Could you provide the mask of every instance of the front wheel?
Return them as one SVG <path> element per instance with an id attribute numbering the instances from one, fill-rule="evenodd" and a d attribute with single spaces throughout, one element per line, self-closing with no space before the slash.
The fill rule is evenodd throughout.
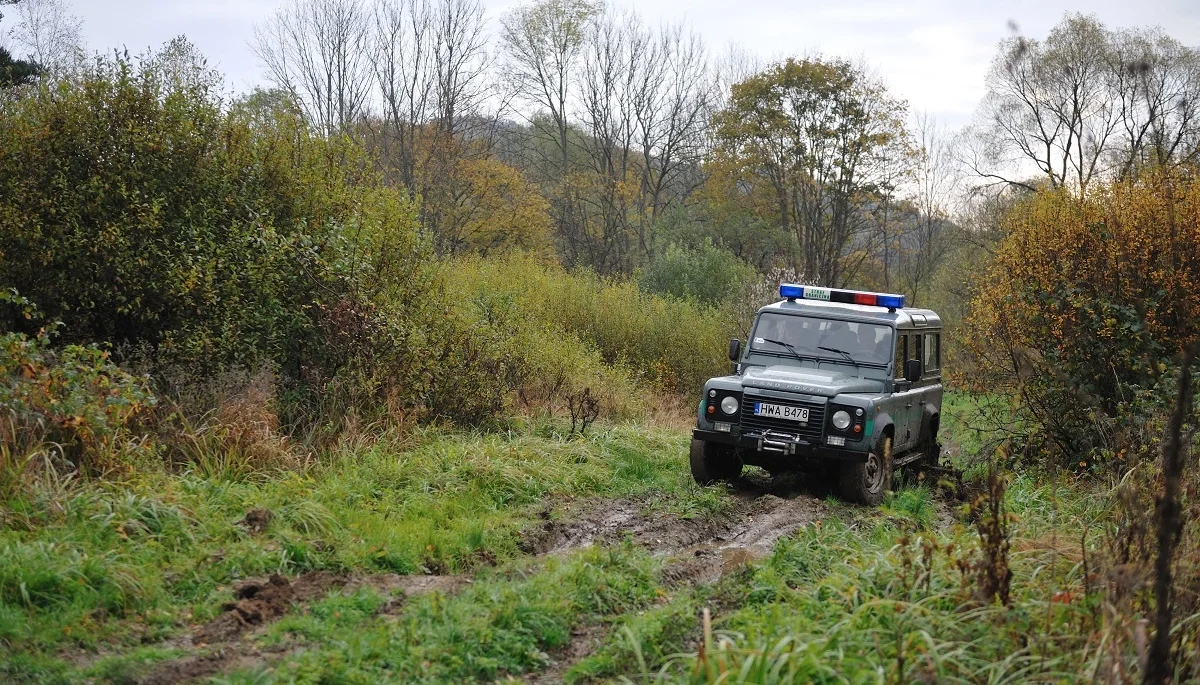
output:
<path id="1" fill-rule="evenodd" d="M 710 443 L 696 439 L 692 439 L 690 454 L 690 463 L 692 475 L 699 485 L 709 485 L 717 481 L 733 481 L 740 475 L 742 468 L 742 463 L 732 448 L 722 445 Z"/>
<path id="2" fill-rule="evenodd" d="M 869 505 L 877 505 L 882 501 L 884 492 L 891 488 L 892 470 L 892 441 L 890 436 L 884 436 L 880 443 L 869 452 L 867 460 L 861 463 L 845 463 L 841 464 L 840 483 L 840 490 L 843 497 L 848 500 Z"/>

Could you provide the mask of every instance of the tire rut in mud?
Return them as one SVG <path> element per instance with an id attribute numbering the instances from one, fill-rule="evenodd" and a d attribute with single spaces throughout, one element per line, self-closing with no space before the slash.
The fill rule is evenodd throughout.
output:
<path id="1" fill-rule="evenodd" d="M 421 576 L 403 576 L 395 574 L 342 575 L 313 571 L 290 580 L 279 575 L 243 581 L 233 587 L 234 601 L 223 606 L 223 614 L 193 631 L 191 643 L 198 653 L 156 664 L 137 681 L 140 685 L 163 685 L 195 682 L 235 670 L 261 666 L 284 657 L 292 648 L 286 645 L 259 648 L 248 639 L 250 635 L 298 608 L 324 598 L 334 589 L 349 592 L 368 586 L 384 596 L 393 597 L 379 609 L 380 614 L 396 613 L 408 597 L 436 591 L 451 593 L 472 581 L 463 575 Z"/>
<path id="2" fill-rule="evenodd" d="M 739 549 L 765 557 L 776 540 L 821 517 L 827 509 L 819 499 L 805 495 L 788 498 L 767 494 L 752 498 L 740 498 L 727 510 L 715 516 L 686 518 L 654 510 L 649 500 L 626 499 L 593 501 L 584 506 L 582 514 L 562 521 L 551 520 L 547 513 L 541 526 L 524 532 L 521 546 L 524 552 L 535 555 L 560 554 L 594 544 L 614 544 L 628 537 L 657 556 L 673 555 L 682 552 L 718 551 Z"/>
<path id="3" fill-rule="evenodd" d="M 543 524 L 524 534 L 522 550 L 535 555 L 562 554 L 594 544 L 614 544 L 628 537 L 657 556 L 665 558 L 662 573 L 663 585 L 672 588 L 714 583 L 724 576 L 770 554 L 776 541 L 819 519 L 828 512 L 822 500 L 806 493 L 783 497 L 766 492 L 752 482 L 735 494 L 736 500 L 729 509 L 714 517 L 685 518 L 654 511 L 649 500 L 626 499 L 589 501 L 573 508 L 579 513 L 561 521 L 551 520 L 549 510 L 543 512 Z M 545 671 L 527 675 L 524 682 L 535 685 L 560 682 L 569 668 L 598 649 L 609 629 L 608 623 L 586 622 L 574 630 L 570 642 L 554 652 Z"/>

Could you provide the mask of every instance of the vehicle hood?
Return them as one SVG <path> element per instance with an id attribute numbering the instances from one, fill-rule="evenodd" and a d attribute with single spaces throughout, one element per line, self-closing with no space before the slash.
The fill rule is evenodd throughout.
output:
<path id="1" fill-rule="evenodd" d="M 844 393 L 879 392 L 883 391 L 883 381 L 867 379 L 847 375 L 845 372 L 777 365 L 765 367 L 752 367 L 746 370 L 742 377 L 742 385 L 746 388 L 757 388 L 800 393 L 829 397 Z"/>

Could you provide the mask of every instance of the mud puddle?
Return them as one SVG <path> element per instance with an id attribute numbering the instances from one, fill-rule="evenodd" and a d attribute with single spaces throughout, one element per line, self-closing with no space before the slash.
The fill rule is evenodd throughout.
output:
<path id="1" fill-rule="evenodd" d="M 664 579 L 671 585 L 713 581 L 745 564 L 768 555 L 777 540 L 822 517 L 828 509 L 814 494 L 773 488 L 770 483 L 757 480 L 743 480 L 734 494 L 735 501 L 729 509 L 714 517 L 684 518 L 654 510 L 650 501 L 626 499 L 593 501 L 582 507 L 581 513 L 556 522 L 545 513 L 542 525 L 523 534 L 522 550 L 535 555 L 558 554 L 595 544 L 613 544 L 629 538 L 655 555 L 670 558 L 664 570 Z"/>
<path id="2" fill-rule="evenodd" d="M 551 520 L 547 511 L 540 526 L 525 533 L 521 548 L 528 553 L 540 555 L 564 553 L 594 544 L 611 544 L 629 538 L 655 555 L 666 559 L 662 572 L 664 584 L 669 587 L 714 583 L 724 576 L 770 554 L 775 542 L 826 515 L 827 507 L 813 494 L 774 487 L 768 482 L 744 479 L 734 493 L 735 502 L 718 516 L 687 519 L 655 510 L 649 500 L 596 500 L 580 505 L 562 521 Z M 535 685 L 561 682 L 569 668 L 598 649 L 609 627 L 604 623 L 586 623 L 575 630 L 569 643 L 554 654 L 546 670 L 528 676 L 525 682 Z"/>

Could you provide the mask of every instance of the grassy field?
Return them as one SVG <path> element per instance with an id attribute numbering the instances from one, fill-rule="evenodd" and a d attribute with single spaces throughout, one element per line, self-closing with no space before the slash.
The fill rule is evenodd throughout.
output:
<path id="1" fill-rule="evenodd" d="M 1088 680 L 1111 654 L 1081 571 L 1082 541 L 1104 503 L 1081 486 L 1030 476 L 1010 484 L 1012 596 L 1009 608 L 977 596 L 981 538 L 963 503 L 941 495 L 928 483 L 901 487 L 876 510 L 841 504 L 821 484 L 754 474 L 734 488 L 696 488 L 686 468 L 687 430 L 633 425 L 599 426 L 570 440 L 554 422 L 535 422 L 484 435 L 433 430 L 348 444 L 306 472 L 237 480 L 194 474 L 152 474 L 121 484 L 61 483 L 9 504 L 0 544 L 0 681 L 22 683 L 142 682 L 327 683 L 508 681 L 759 682 L 1004 682 Z M 259 583 L 258 608 L 233 622 L 235 590 L 278 573 L 284 601 L 272 604 L 270 583 Z M 753 528 L 761 545 L 734 543 Z"/>

